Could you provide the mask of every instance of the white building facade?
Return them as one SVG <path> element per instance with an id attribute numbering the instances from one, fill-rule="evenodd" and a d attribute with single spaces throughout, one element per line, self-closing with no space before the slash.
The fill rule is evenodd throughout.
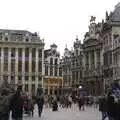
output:
<path id="1" fill-rule="evenodd" d="M 6 30 L 0 29 L 0 78 L 1 84 L 7 82 L 14 85 L 14 86 L 20 83 L 23 85 L 23 91 L 24 91 L 35 94 L 36 90 L 38 87 L 43 85 L 43 76 L 44 72 L 43 70 L 44 54 L 44 43 L 36 33 L 32 33 L 28 31 L 20 30 Z"/>

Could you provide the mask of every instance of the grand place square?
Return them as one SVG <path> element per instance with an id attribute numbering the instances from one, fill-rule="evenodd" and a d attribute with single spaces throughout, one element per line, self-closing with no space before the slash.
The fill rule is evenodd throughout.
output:
<path id="1" fill-rule="evenodd" d="M 119 109 L 120 111 L 120 3 L 118 3 L 110 13 L 106 11 L 105 15 L 101 21 L 97 21 L 97 16 L 91 16 L 89 22 L 88 29 L 85 33 L 82 40 L 80 39 L 80 35 L 76 34 L 70 49 L 67 44 L 63 42 L 64 46 L 63 53 L 60 53 L 59 44 L 56 42 L 51 40 L 51 43 L 48 48 L 46 48 L 47 42 L 44 37 L 42 39 L 40 33 L 36 32 L 32 32 L 29 30 L 9 29 L 0 29 L 0 120 L 69 120 L 106 120 L 105 117 L 109 120 L 120 120 Z"/>

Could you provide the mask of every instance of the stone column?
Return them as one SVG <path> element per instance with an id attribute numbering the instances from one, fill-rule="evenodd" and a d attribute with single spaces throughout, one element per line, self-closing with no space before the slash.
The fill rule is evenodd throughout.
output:
<path id="1" fill-rule="evenodd" d="M 18 48 L 15 48 L 15 84 L 18 84 Z M 21 80 L 21 82 L 22 82 L 22 81 Z"/>
<path id="2" fill-rule="evenodd" d="M 29 48 L 29 74 L 28 72 L 29 76 L 29 78 L 28 85 L 29 83 L 28 90 L 29 88 L 29 93 L 31 93 L 32 81 L 32 76 L 31 78 L 32 72 L 32 48 Z"/>
<path id="3" fill-rule="evenodd" d="M 88 56 L 89 62 L 89 69 L 91 69 L 91 52 L 89 52 L 88 54 L 89 58 Z"/>
<path id="4" fill-rule="evenodd" d="M 25 90 L 25 48 L 22 48 L 22 80 L 23 86 L 23 90 Z"/>
<path id="5" fill-rule="evenodd" d="M 9 75 L 8 78 L 8 82 L 11 83 L 11 48 L 8 48 L 8 71 Z"/>
<path id="6" fill-rule="evenodd" d="M 44 91 L 44 79 L 45 71 L 44 58 L 44 48 L 42 48 L 42 87 Z"/>
<path id="7" fill-rule="evenodd" d="M 4 81 L 3 78 L 3 74 L 4 70 L 3 72 L 4 64 L 4 48 L 1 48 L 1 83 L 5 82 Z"/>
<path id="8" fill-rule="evenodd" d="M 95 68 L 97 68 L 97 51 L 95 49 L 94 54 L 94 60 Z"/>
<path id="9" fill-rule="evenodd" d="M 36 50 L 36 53 L 35 66 L 36 69 L 35 70 L 36 75 L 35 88 L 35 94 L 37 92 L 38 84 L 38 75 L 39 77 L 38 69 L 38 65 L 39 61 L 38 56 L 38 47 Z"/>

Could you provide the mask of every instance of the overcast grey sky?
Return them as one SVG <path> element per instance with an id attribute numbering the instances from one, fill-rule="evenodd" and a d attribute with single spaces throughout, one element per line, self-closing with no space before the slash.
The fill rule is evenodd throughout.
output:
<path id="1" fill-rule="evenodd" d="M 23 29 L 28 30 L 32 32 L 39 32 L 40 36 L 45 39 L 45 44 L 46 42 L 45 48 L 49 48 L 49 44 L 56 43 L 58 46 L 58 50 L 62 53 L 64 50 L 66 43 L 69 49 L 71 49 L 73 42 L 75 39 L 76 35 L 78 35 L 79 39 L 83 39 L 85 33 L 88 29 L 89 22 L 90 18 L 91 15 L 96 16 L 96 21 L 101 21 L 101 19 L 105 17 L 105 13 L 107 9 L 109 12 L 113 10 L 115 5 L 120 1 L 118 0 L 0 0 L 0 29 Z"/>

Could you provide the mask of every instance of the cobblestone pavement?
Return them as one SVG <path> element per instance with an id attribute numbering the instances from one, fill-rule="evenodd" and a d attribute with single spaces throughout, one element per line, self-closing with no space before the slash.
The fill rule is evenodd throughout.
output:
<path id="1" fill-rule="evenodd" d="M 93 108 L 86 108 L 85 111 L 79 111 L 77 107 L 75 106 L 74 106 L 70 109 L 64 109 L 58 108 L 60 109 L 56 112 L 51 112 L 53 111 L 49 108 L 44 108 L 43 113 L 41 118 L 38 117 L 37 111 L 37 107 L 35 107 L 35 110 L 34 117 L 29 117 L 25 115 L 24 114 L 24 119 L 22 120 L 100 120 L 101 117 L 99 116 L 101 115 L 99 111 L 97 111 L 99 110 L 92 107 Z"/>

